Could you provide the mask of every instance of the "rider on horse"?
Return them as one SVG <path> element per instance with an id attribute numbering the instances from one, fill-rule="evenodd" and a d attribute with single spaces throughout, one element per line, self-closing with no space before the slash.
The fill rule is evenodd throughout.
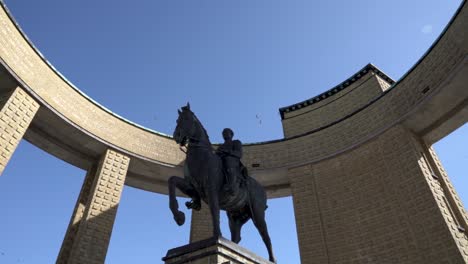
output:
<path id="1" fill-rule="evenodd" d="M 222 133 L 224 140 L 225 140 L 224 144 L 220 145 L 216 152 L 222 159 L 224 168 L 226 181 L 225 180 L 224 191 L 225 191 L 232 195 L 237 193 L 239 187 L 239 183 L 238 183 L 241 172 L 241 164 L 240 160 L 242 157 L 242 145 L 241 141 L 237 140 L 233 140 L 234 133 L 230 128 L 225 128 Z"/>
<path id="2" fill-rule="evenodd" d="M 176 188 L 193 200 L 187 203 L 187 208 L 199 210 L 201 205 L 200 200 L 206 202 L 209 208 L 213 230 L 212 234 L 214 238 L 222 236 L 219 218 L 220 210 L 225 210 L 228 218 L 232 241 L 237 244 L 241 239 L 241 228 L 250 218 L 259 232 L 268 251 L 270 261 L 275 262 L 271 243 L 265 219 L 265 211 L 267 207 L 267 195 L 261 184 L 248 175 L 247 168 L 243 166 L 240 160 L 242 156 L 242 143 L 237 140 L 232 140 L 234 133 L 229 128 L 223 131 L 224 142 L 214 154 L 207 132 L 190 108 L 188 103 L 182 110 L 178 110 L 179 114 L 173 136 L 177 144 L 181 146 L 187 146 L 186 157 L 184 164 L 184 177 L 172 176 L 168 179 L 169 205 L 175 221 L 179 226 L 185 223 L 185 214 L 179 210 L 176 194 Z M 226 188 L 232 190 L 232 195 L 225 191 Z"/>

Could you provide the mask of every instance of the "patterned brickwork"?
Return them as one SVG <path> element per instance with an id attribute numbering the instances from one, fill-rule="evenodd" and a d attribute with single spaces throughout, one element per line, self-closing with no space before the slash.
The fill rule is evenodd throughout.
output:
<path id="1" fill-rule="evenodd" d="M 447 188 L 445 180 L 449 178 L 442 178 L 439 170 L 434 167 L 434 159 L 437 159 L 434 152 L 431 152 L 424 143 L 415 136 L 411 135 L 411 142 L 414 148 L 418 161 L 419 168 L 424 177 L 426 183 L 430 190 L 426 196 L 431 196 L 432 200 L 436 204 L 435 215 L 421 216 L 426 218 L 432 217 L 432 222 L 427 221 L 427 237 L 432 236 L 436 237 L 440 239 L 439 243 L 445 238 L 448 244 L 437 244 L 437 246 L 442 247 L 443 251 L 432 254 L 432 252 L 426 255 L 426 261 L 430 261 L 436 259 L 447 262 L 460 263 L 464 263 L 468 262 L 468 243 L 466 231 L 459 229 L 461 219 L 454 214 L 455 208 L 452 200 L 455 193 L 451 194 Z M 442 223 L 439 223 L 434 220 L 439 220 L 438 215 L 442 216 Z M 420 188 L 424 185 L 421 184 Z"/>
<path id="2" fill-rule="evenodd" d="M 54 109 L 59 112 L 70 121 L 99 138 L 119 147 L 155 160 L 176 164 L 182 162 L 185 155 L 179 149 L 177 144 L 170 138 L 161 136 L 124 121 L 106 111 L 81 94 L 67 83 L 35 52 L 24 38 L 10 19 L 4 9 L 0 6 L 0 56 L 12 69 L 41 99 L 45 101 Z M 173 109 L 174 117 L 177 109 Z"/>
<path id="3" fill-rule="evenodd" d="M 202 209 L 199 211 L 192 210 L 191 224 L 190 235 L 190 243 L 206 239 L 212 237 L 213 233 L 211 216 L 209 208 L 206 203 L 202 202 Z"/>
<path id="4" fill-rule="evenodd" d="M 0 113 L 0 149 L 1 153 L 0 158 L 0 176 L 16 148 L 30 124 L 39 108 L 39 104 L 23 90 L 18 87 L 12 92 L 0 98 L 0 104 L 1 108 Z"/>
<path id="5" fill-rule="evenodd" d="M 344 90 L 318 104 L 314 104 L 296 111 L 286 114 L 283 123 L 285 138 L 305 133 L 323 126 L 342 118 L 364 105 L 382 93 L 382 89 L 376 75 L 372 72 L 370 72 L 359 81 L 353 84 L 353 88 Z"/>
<path id="6" fill-rule="evenodd" d="M 458 211 L 459 211 L 461 217 L 460 221 L 461 225 L 465 226 L 468 225 L 468 214 L 465 209 L 459 197 L 448 176 L 447 172 L 446 172 L 433 147 L 428 148 L 428 150 L 430 156 L 433 160 L 435 169 L 438 175 L 442 177 L 441 181 L 442 180 L 446 186 L 447 190 L 450 194 L 450 195 L 453 199 Z M 468 228 L 464 228 L 468 230 Z"/>
<path id="7" fill-rule="evenodd" d="M 418 107 L 421 102 L 432 95 L 468 54 L 468 37 L 466 31 L 468 20 L 468 9 L 465 5 L 455 21 L 430 52 L 413 70 L 379 101 L 342 122 L 319 132 L 292 140 L 244 147 L 244 163 L 250 165 L 256 163 L 261 165 L 258 169 L 295 166 L 327 157 L 356 144 L 360 144 L 370 136 L 379 133 L 385 128 L 396 122 L 406 114 Z M 25 83 L 49 107 L 60 113 L 69 121 L 108 144 L 152 160 L 177 165 L 183 161 L 184 155 L 173 141 L 124 121 L 104 110 L 75 90 L 56 73 L 34 50 L 20 33 L 3 8 L 0 8 L 0 57 Z M 323 113 L 317 116 L 321 120 L 308 120 L 310 128 L 324 120 L 337 121 L 331 116 Z M 343 109 L 338 98 L 333 106 L 338 112 L 330 111 L 330 115 L 334 115 Z M 317 107 L 337 98 L 338 93 L 315 105 Z M 300 131 L 290 131 L 288 135 L 299 134 L 307 129 L 301 127 Z M 167 180 L 164 175 L 154 174 L 160 180 Z M 300 114 L 300 110 L 294 112 Z"/>
<path id="8" fill-rule="evenodd" d="M 70 254 L 78 232 L 79 228 L 78 228 L 83 218 L 90 196 L 90 192 L 95 178 L 96 172 L 96 167 L 90 169 L 87 173 L 85 178 L 72 216 L 64 239 L 62 245 L 59 255 L 57 259 L 57 263 L 67 263 L 67 261 L 70 257 Z"/>
<path id="9" fill-rule="evenodd" d="M 289 175 L 291 183 L 291 189 L 293 200 L 300 253 L 301 255 L 302 263 L 328 263 L 329 259 L 321 214 L 320 207 L 317 198 L 317 194 L 314 176 L 310 165 L 308 165 L 289 170 Z M 306 262 L 312 260 L 314 262 Z"/>
<path id="10" fill-rule="evenodd" d="M 429 96 L 443 83 L 449 73 L 453 71 L 468 54 L 468 44 L 466 30 L 462 29 L 468 22 L 468 9 L 465 5 L 457 20 L 426 57 L 411 73 L 382 98 L 377 102 L 349 118 L 322 131 L 284 142 L 248 146 L 244 147 L 244 164 L 259 163 L 262 169 L 300 164 L 331 155 L 344 148 L 359 143 L 362 139 L 370 135 L 378 133 L 384 127 L 394 123 L 405 114 L 416 108 L 420 102 Z M 463 96 L 454 100 L 464 100 Z M 453 101 L 453 106 L 461 103 Z M 427 87 L 429 87 L 428 91 L 424 92 Z M 309 120 L 313 123 L 316 120 Z"/>
<path id="11" fill-rule="evenodd" d="M 321 131 L 294 139 L 245 147 L 244 162 L 249 166 L 254 163 L 259 164 L 258 170 L 302 166 L 288 171 L 294 200 L 302 263 L 466 263 L 466 233 L 457 228 L 466 224 L 466 213 L 435 155 L 422 155 L 428 150 L 410 133 L 399 126 L 383 131 L 403 120 L 408 113 L 418 110 L 438 90 L 451 86 L 444 86 L 449 77 L 468 56 L 468 9 L 466 4 L 456 20 L 423 60 L 390 91 L 378 101 L 344 120 Z M 2 8 L 0 8 L 0 57 L 33 93 L 36 99 L 45 102 L 45 106 L 59 113 L 70 123 L 108 144 L 150 160 L 179 165 L 185 157 L 172 140 L 124 121 L 98 106 L 63 80 L 31 47 Z M 107 162 L 119 154 L 107 152 L 95 175 L 84 210 L 79 204 L 72 220 L 78 222 L 78 230 L 69 232 L 72 242 L 71 259 L 78 263 L 103 263 L 124 180 L 119 178 L 119 171 L 126 170 L 128 166 L 118 162 L 106 167 Z M 312 107 L 321 107 L 323 112 L 310 119 L 299 120 L 296 125 L 285 124 L 286 135 L 297 135 L 322 125 L 332 123 L 371 98 L 364 93 L 358 101 L 347 98 L 336 99 L 337 94 Z M 452 104 L 457 105 L 466 98 L 454 96 Z M 377 87 L 386 87 L 377 77 Z M 166 176 L 154 175 L 159 181 Z M 121 185 L 112 185 L 116 178 Z M 353 150 L 341 153 L 352 146 Z M 346 99 L 350 104 L 341 104 Z M 126 158 L 118 157 L 121 162 Z M 434 116 L 435 120 L 443 116 Z"/>
<path id="12" fill-rule="evenodd" d="M 432 147 L 428 148 L 423 145 L 425 157 L 421 162 L 426 176 L 431 183 L 432 190 L 442 211 L 444 217 L 451 233 L 456 242 L 459 249 L 463 256 L 465 261 L 468 262 L 468 216 L 464 207 L 459 197 L 450 181 L 446 172 Z"/>
<path id="13" fill-rule="evenodd" d="M 465 263 L 462 256 L 463 252 L 455 236 L 465 236 L 455 228 L 450 222 L 450 215 L 446 213 L 439 190 L 425 167 L 421 153 L 421 144 L 406 130 L 397 126 L 376 139 L 342 155 L 308 166 L 299 167 L 289 172 L 291 182 L 301 258 L 302 263 Z"/>
<path id="14" fill-rule="evenodd" d="M 126 156 L 112 150 L 107 150 L 101 160 L 94 176 L 88 175 L 77 203 L 77 208 L 72 219 L 77 221 L 77 231 L 74 230 L 76 225 L 72 226 L 67 232 L 66 240 L 71 237 L 72 245 L 69 259 L 66 261 L 61 258 L 62 254 L 59 256 L 58 263 L 88 263 L 92 264 L 104 263 L 105 258 L 118 206 L 123 188 L 130 159 Z M 67 251 L 68 244 L 62 247 L 61 253 Z M 87 185 L 92 181 L 89 191 Z"/>

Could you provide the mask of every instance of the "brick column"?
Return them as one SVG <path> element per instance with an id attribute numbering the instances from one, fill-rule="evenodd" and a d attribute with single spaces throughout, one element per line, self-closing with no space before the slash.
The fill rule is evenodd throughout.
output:
<path id="1" fill-rule="evenodd" d="M 439 202 L 439 206 L 444 217 L 447 225 L 452 234 L 453 239 L 455 240 L 460 252 L 464 259 L 464 261 L 468 263 L 468 215 L 459 197 L 439 159 L 433 147 L 429 147 L 423 143 L 420 145 L 424 152 L 422 154 L 424 158 L 422 167 L 426 169 L 426 173 L 431 175 L 432 184 L 431 185 L 434 195 Z"/>
<path id="2" fill-rule="evenodd" d="M 89 170 L 86 177 L 82 188 L 61 249 L 56 263 L 85 263 L 96 264 L 104 263 L 112 231 L 113 226 L 125 180 L 130 160 L 129 157 L 109 149 L 105 153 L 96 167 Z"/>
<path id="3" fill-rule="evenodd" d="M 329 263 L 329 259 L 327 247 L 327 243 L 324 231 L 323 222 L 319 200 L 318 199 L 316 181 L 312 169 L 310 165 L 300 167 L 288 170 L 288 175 L 290 179 L 290 183 L 293 200 L 300 254 L 302 263 Z"/>
<path id="4" fill-rule="evenodd" d="M 397 126 L 382 135 L 380 142 L 387 165 L 391 173 L 390 177 L 394 179 L 392 185 L 400 190 L 398 194 L 400 201 L 400 209 L 406 209 L 407 217 L 410 223 L 408 230 L 414 237 L 415 245 L 422 263 L 468 263 L 468 238 L 466 230 L 462 229 L 463 216 L 456 213 L 457 209 L 461 209 L 460 213 L 464 213 L 462 204 L 460 208 L 456 208 L 453 198 L 458 198 L 434 151 L 426 145 L 417 135 L 406 129 L 401 129 Z M 428 251 L 422 255 L 420 251 Z M 410 263 L 419 263 L 415 260 Z"/>
<path id="5" fill-rule="evenodd" d="M 372 140 L 338 156 L 312 164 L 292 169 L 288 173 L 293 198 L 300 253 L 302 263 L 340 263 L 344 262 L 369 263 L 468 263 L 468 238 L 465 226 L 466 214 L 441 165 L 432 149 L 426 147 L 416 135 L 398 124 Z"/>
<path id="6" fill-rule="evenodd" d="M 458 221 L 459 226 L 468 231 L 468 214 L 464 207 L 460 198 L 457 193 L 448 176 L 447 172 L 446 172 L 433 147 L 426 147 L 425 150 L 428 157 L 427 160 L 428 163 L 431 167 L 432 172 L 436 174 L 436 177 L 440 177 L 440 181 L 442 185 L 447 198 L 453 208 L 453 211 Z"/>
<path id="7" fill-rule="evenodd" d="M 85 178 L 72 216 L 64 239 L 62 245 L 59 255 L 57 259 L 57 263 L 66 263 L 70 256 L 71 250 L 75 241 L 78 230 L 79 225 L 84 215 L 85 210 L 89 200 L 91 187 L 95 178 L 96 170 L 96 166 L 93 166 L 87 173 Z"/>
<path id="8" fill-rule="evenodd" d="M 5 94 L 0 97 L 0 155 L 0 175 L 1 175 L 8 162 L 23 136 L 39 108 L 39 104 L 22 89 L 17 86 L 12 92 Z"/>
<path id="9" fill-rule="evenodd" d="M 212 233 L 213 233 L 211 216 L 209 208 L 206 203 L 202 202 L 202 208 L 200 211 L 192 210 L 191 226 L 190 235 L 190 243 L 206 239 L 212 237 Z"/>

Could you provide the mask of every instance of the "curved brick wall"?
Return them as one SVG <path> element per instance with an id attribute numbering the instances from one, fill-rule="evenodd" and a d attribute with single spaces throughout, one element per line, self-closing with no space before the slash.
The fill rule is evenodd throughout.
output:
<path id="1" fill-rule="evenodd" d="M 0 57 L 22 81 L 30 90 L 37 99 L 41 102 L 81 129 L 110 145 L 147 158 L 169 164 L 179 164 L 183 159 L 183 153 L 179 151 L 177 146 L 173 140 L 136 126 L 115 116 L 90 100 L 67 82 L 49 65 L 44 60 L 29 43 L 17 28 L 3 8 L 0 11 Z"/>
<path id="2" fill-rule="evenodd" d="M 373 99 L 379 96 L 394 82 L 390 79 L 390 83 L 377 75 L 374 71 L 379 71 L 373 65 L 368 65 L 355 75 L 340 85 L 328 92 L 322 95 L 311 99 L 311 103 L 304 105 L 304 103 L 289 107 L 282 112 L 284 133 L 286 138 L 303 134 L 327 125 L 338 120 L 343 118 L 369 103 Z M 345 87 L 346 83 L 350 86 Z"/>
<path id="3" fill-rule="evenodd" d="M 437 43 L 409 73 L 375 99 L 369 101 L 362 107 L 363 102 L 357 101 L 344 111 L 339 113 L 334 112 L 335 117 L 343 119 L 326 122 L 319 121 L 328 117 L 320 117 L 313 112 L 321 110 L 315 109 L 303 115 L 294 116 L 295 111 L 291 113 L 292 117 L 283 121 L 285 131 L 291 131 L 292 136 L 281 141 L 249 146 L 246 147 L 246 160 L 262 164 L 264 168 L 287 167 L 308 163 L 330 157 L 342 151 L 355 146 L 377 135 L 392 126 L 400 122 L 424 103 L 429 98 L 444 88 L 444 81 L 448 74 L 457 70 L 461 64 L 466 64 L 468 52 L 468 39 L 467 32 L 464 28 L 468 25 L 468 9 L 465 5 L 453 23 Z M 466 94 L 460 94 L 449 104 L 456 105 L 466 100 Z M 367 98 L 372 98 L 374 94 L 372 90 L 377 84 L 369 85 Z M 331 113 L 335 109 L 339 109 L 339 105 L 329 107 Z M 318 128 L 314 125 L 316 121 L 324 126 Z M 301 119 L 305 123 L 295 121 L 294 119 Z M 340 102 L 339 98 L 333 102 Z M 307 127 L 311 129 L 306 133 Z M 306 111 L 305 107 L 300 111 Z M 342 100 L 347 100 L 344 96 Z M 286 113 L 285 118 L 289 117 Z M 309 107 L 313 109 L 313 105 Z"/>
<path id="4" fill-rule="evenodd" d="M 421 103 L 442 88 L 442 83 L 450 72 L 455 70 L 466 57 L 468 49 L 465 25 L 467 24 L 467 7 L 460 11 L 455 20 L 441 38 L 422 60 L 405 76 L 389 89 L 389 81 L 369 72 L 345 89 L 319 102 L 282 115 L 286 139 L 261 143 L 245 145 L 244 163 L 248 165 L 259 164 L 251 169 L 254 173 L 288 168 L 328 158 L 361 144 L 401 121 L 410 113 L 419 107 Z M 175 143 L 168 137 L 141 127 L 118 117 L 82 94 L 54 70 L 40 55 L 21 32 L 4 7 L 0 9 L 0 57 L 3 63 L 25 87 L 29 93 L 48 109 L 83 133 L 107 146 L 121 151 L 139 160 L 149 163 L 157 172 L 159 167 L 180 167 L 184 156 Z M 289 182 L 284 172 L 281 177 L 268 184 L 283 184 Z M 157 180 L 164 182 L 168 176 L 161 173 L 155 173 Z M 139 186 L 144 185 L 144 180 L 139 178 Z M 428 92 L 423 91 L 429 86 Z"/>
<path id="5" fill-rule="evenodd" d="M 468 121 L 468 8 L 465 1 L 440 38 L 412 69 L 396 83 L 372 65 L 368 65 L 338 86 L 311 99 L 280 109 L 285 139 L 245 145 L 244 160 L 250 171 L 266 188 L 270 198 L 292 195 L 302 263 L 468 263 L 468 215 L 449 180 L 431 145 L 436 141 Z M 182 174 L 181 165 L 184 155 L 170 137 L 139 126 L 112 113 L 87 97 L 54 70 L 27 39 L 3 5 L 0 11 L 0 150 L 0 173 L 22 137 L 59 158 L 88 171 L 58 257 L 58 263 L 103 263 L 124 184 L 150 191 L 166 193 L 168 176 Z M 210 217 L 206 210 L 192 214 L 191 242 L 211 236 Z"/>

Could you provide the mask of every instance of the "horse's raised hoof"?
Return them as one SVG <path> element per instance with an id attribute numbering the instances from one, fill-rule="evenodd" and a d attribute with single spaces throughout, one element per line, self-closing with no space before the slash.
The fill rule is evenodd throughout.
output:
<path id="1" fill-rule="evenodd" d="M 276 264 L 277 263 L 275 258 L 274 257 L 270 257 L 269 260 L 271 262 Z"/>
<path id="2" fill-rule="evenodd" d="M 179 211 L 174 215 L 174 219 L 179 226 L 182 226 L 185 222 L 185 214 L 183 212 Z"/>

